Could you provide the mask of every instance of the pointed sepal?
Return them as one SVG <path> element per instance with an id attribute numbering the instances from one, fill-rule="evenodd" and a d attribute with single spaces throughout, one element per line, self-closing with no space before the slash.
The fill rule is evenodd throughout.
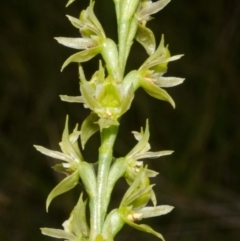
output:
<path id="1" fill-rule="evenodd" d="M 79 174 L 78 171 L 75 171 L 75 172 L 63 179 L 50 193 L 47 198 L 46 204 L 46 208 L 47 212 L 50 204 L 54 198 L 74 188 L 78 183 L 79 178 Z"/>
<path id="2" fill-rule="evenodd" d="M 85 146 L 90 137 L 94 134 L 100 129 L 98 123 L 97 125 L 97 120 L 98 122 L 99 118 L 96 113 L 92 112 L 83 122 L 81 126 L 81 140 L 82 148 L 84 149 Z"/>

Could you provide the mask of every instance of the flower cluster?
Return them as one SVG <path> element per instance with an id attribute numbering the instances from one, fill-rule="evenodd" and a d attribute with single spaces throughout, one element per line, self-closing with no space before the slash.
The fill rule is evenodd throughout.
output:
<path id="1" fill-rule="evenodd" d="M 107 37 L 101 24 L 94 13 L 94 2 L 90 0 L 89 6 L 81 12 L 79 18 L 67 16 L 72 25 L 79 30 L 81 37 L 77 38 L 60 37 L 54 38 L 62 45 L 79 50 L 78 52 L 68 57 L 62 66 L 62 70 L 72 62 L 79 63 L 80 95 L 76 96 L 61 95 L 60 97 L 63 101 L 80 103 L 91 111 L 79 129 L 77 124 L 70 134 L 67 116 L 60 146 L 61 152 L 51 150 L 41 146 L 35 145 L 37 150 L 48 156 L 63 161 L 53 166 L 54 170 L 65 174 L 66 176 L 50 193 L 47 198 L 46 205 L 47 211 L 54 198 L 72 189 L 81 181 L 88 196 L 84 201 L 83 197 L 84 193 L 80 195 L 79 200 L 68 218 L 63 224 L 63 229 L 41 228 L 42 233 L 49 236 L 70 241 L 113 241 L 115 236 L 125 224 L 142 231 L 150 233 L 163 240 L 163 236 L 147 225 L 136 223 L 142 219 L 168 214 L 174 207 L 167 205 L 157 205 L 157 200 L 150 180 L 159 173 L 150 169 L 143 163 L 144 159 L 155 158 L 172 154 L 171 150 L 153 152 L 149 143 L 150 134 L 148 120 L 146 124 L 145 129 L 141 128 L 140 132 L 132 131 L 137 143 L 126 155 L 117 158 L 113 157 L 113 148 L 122 116 L 130 107 L 137 89 L 142 88 L 152 97 L 169 102 L 175 109 L 175 104 L 171 96 L 163 89 L 181 84 L 185 79 L 165 76 L 169 62 L 180 59 L 182 55 L 171 56 L 168 46 L 164 42 L 163 36 L 157 48 L 153 32 L 147 26 L 147 22 L 151 20 L 151 16 L 164 8 L 171 0 L 159 0 L 155 2 L 148 0 L 114 0 L 117 18 L 118 34 L 118 43 Z M 134 39 L 142 45 L 149 56 L 138 69 L 133 70 L 125 75 L 125 66 Z M 79 147 L 78 141 L 79 139 L 83 150 L 91 135 L 100 131 L 101 144 L 99 148 L 99 156 L 97 162 L 93 164 L 86 161 L 83 156 Z M 114 185 L 123 176 L 129 186 L 118 207 L 107 213 Z M 86 79 L 83 68 L 84 63 L 90 60 L 98 54 L 102 57 L 104 64 L 99 60 L 99 67 L 89 80 Z M 75 0 L 69 0 L 67 6 L 71 5 Z M 86 214 L 89 206 L 89 222 Z M 153 205 L 148 207 L 150 200 Z"/>
<path id="2" fill-rule="evenodd" d="M 141 160 L 149 158 L 155 158 L 172 154 L 173 151 L 166 151 L 150 152 L 149 136 L 150 137 L 148 121 L 144 132 L 142 127 L 140 132 L 133 132 L 135 138 L 138 142 L 126 156 L 117 159 L 112 164 L 109 175 L 108 189 L 111 190 L 114 186 L 115 182 L 123 175 L 129 185 L 129 187 L 122 199 L 119 208 L 112 210 L 107 216 L 104 222 L 102 233 L 104 240 L 112 240 L 125 223 L 139 230 L 150 233 L 162 239 L 162 235 L 146 225 L 135 223 L 141 219 L 164 215 L 171 211 L 174 207 L 167 205 L 163 205 L 157 206 L 156 198 L 149 178 L 154 177 L 159 173 L 147 168 Z M 96 190 L 96 177 L 92 165 L 84 161 L 80 150 L 78 146 L 77 141 L 81 133 L 76 126 L 71 134 L 69 134 L 68 127 L 68 117 L 67 117 L 64 132 L 63 130 L 62 140 L 59 144 L 62 152 L 50 150 L 44 147 L 35 145 L 36 149 L 47 156 L 64 161 L 62 164 L 53 165 L 54 169 L 67 175 L 50 193 L 47 199 L 47 211 L 51 202 L 55 197 L 68 191 L 75 187 L 80 178 L 85 185 L 86 190 L 91 198 Z M 66 239 L 70 241 L 84 240 L 88 240 L 89 236 L 89 226 L 86 220 L 86 208 L 87 200 L 83 201 L 83 195 L 81 194 L 78 202 L 68 219 L 63 224 L 64 229 L 41 228 L 43 234 L 53 237 Z M 146 206 L 151 199 L 154 206 Z M 112 229 L 109 231 L 109 226 Z"/>

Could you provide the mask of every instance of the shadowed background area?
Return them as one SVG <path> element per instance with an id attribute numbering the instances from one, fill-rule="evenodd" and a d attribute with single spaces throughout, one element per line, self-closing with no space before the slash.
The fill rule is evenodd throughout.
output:
<path id="1" fill-rule="evenodd" d="M 172 156 L 146 161 L 150 167 L 161 173 L 153 180 L 159 203 L 172 205 L 176 207 L 169 215 L 144 221 L 163 234 L 167 241 L 193 241 L 197 240 L 212 241 L 238 240 L 240 235 L 240 124 L 240 2 L 236 0 L 195 0 L 173 0 L 165 9 L 158 13 L 148 26 L 153 29 L 158 43 L 163 32 L 172 54 L 185 54 L 183 59 L 169 64 L 168 76 L 186 77 L 186 82 L 182 85 L 168 90 L 177 104 L 175 110 L 166 102 L 156 100 L 148 96 L 141 89 L 137 92 L 131 110 L 124 115 L 115 151 L 115 156 L 123 156 L 132 148 L 135 142 L 131 132 L 145 125 L 146 118 L 149 118 L 151 135 L 150 141 L 153 151 L 169 149 L 175 151 Z M 23 0 L 3 0 L 0 10 L 1 33 L 0 38 L 0 159 L 1 166 L 0 185 L 0 240 L 11 241 L 52 240 L 40 233 L 39 227 L 49 227 L 60 228 L 62 223 L 68 216 L 79 195 L 80 186 L 70 192 L 55 199 L 50 208 L 49 213 L 45 213 L 45 201 L 48 194 L 63 176 L 57 174 L 49 167 L 57 162 L 40 154 L 33 147 L 33 143 L 58 150 L 66 114 L 70 114 L 70 125 L 72 129 L 76 122 L 80 125 L 89 112 L 80 105 L 60 102 L 59 94 L 79 95 L 77 64 L 71 64 L 61 74 L 59 70 L 63 61 L 75 51 L 59 45 L 53 38 L 58 36 L 71 37 L 78 37 L 79 33 L 68 21 L 65 15 L 78 16 L 80 10 L 88 6 L 88 0 L 77 1 L 65 10 L 66 0 L 37 1 Z M 95 10 L 108 36 L 116 40 L 116 27 L 113 2 L 109 0 L 97 0 Z M 157 240 L 156 238 L 124 226 L 116 240 L 134 241 Z M 148 55 L 137 42 L 132 50 L 127 69 L 138 68 Z M 87 144 L 83 154 L 91 162 L 96 161 L 99 138 L 96 134 Z M 114 192 L 112 206 L 117 206 L 127 185 L 121 180 Z M 88 79 L 97 68 L 98 57 L 92 61 L 83 65 Z"/>

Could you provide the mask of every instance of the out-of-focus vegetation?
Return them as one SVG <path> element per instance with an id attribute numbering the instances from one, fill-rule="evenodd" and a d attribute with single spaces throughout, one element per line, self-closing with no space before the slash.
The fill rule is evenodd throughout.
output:
<path id="1" fill-rule="evenodd" d="M 115 155 L 126 154 L 134 144 L 134 139 L 130 132 L 143 126 L 148 116 L 150 120 L 152 150 L 171 149 L 176 150 L 173 156 L 149 161 L 149 165 L 160 171 L 160 175 L 154 180 L 157 184 L 155 189 L 160 203 L 174 205 L 176 209 L 167 216 L 150 220 L 152 226 L 162 233 L 167 241 L 193 241 L 197 240 L 212 241 L 239 240 L 240 230 L 240 104 L 240 2 L 236 0 L 216 0 L 206 1 L 174 0 L 148 24 L 159 38 L 163 32 L 173 54 L 185 53 L 185 57 L 180 61 L 169 64 L 169 75 L 186 77 L 186 83 L 169 91 L 177 103 L 177 110 L 172 110 L 169 104 L 152 99 L 143 92 L 138 90 L 132 109 L 123 118 Z M 64 15 L 68 14 L 77 16 L 80 10 L 88 5 L 88 0 L 76 1 L 67 11 L 64 6 L 67 1 L 28 1 L 4 0 L 0 9 L 0 129 L 0 161 L 1 165 L 0 186 L 0 240 L 10 241 L 51 240 L 41 235 L 39 228 L 44 226 L 59 227 L 75 204 L 78 194 L 73 191 L 63 195 L 55 200 L 48 214 L 45 211 L 45 200 L 49 192 L 61 177 L 48 168 L 53 164 L 52 160 L 42 156 L 34 150 L 33 144 L 39 144 L 56 150 L 60 140 L 66 114 L 70 114 L 70 122 L 72 126 L 77 122 L 81 122 L 89 112 L 77 104 L 68 104 L 60 101 L 58 94 L 76 95 L 79 91 L 75 65 L 68 66 L 61 75 L 59 70 L 64 60 L 69 56 L 71 51 L 58 45 L 52 37 L 63 36 L 79 36 L 78 32 L 71 27 Z M 96 12 L 108 34 L 112 38 L 116 38 L 114 16 L 112 0 L 96 0 Z M 132 56 L 129 61 L 129 69 L 137 68 L 147 56 L 144 51 L 137 42 L 132 51 Z M 149 240 L 149 236 L 124 227 L 117 240 Z M 90 161 L 96 161 L 99 140 L 96 135 L 86 146 L 85 155 Z M 84 65 L 89 77 L 96 69 L 98 64 L 97 57 L 94 63 Z M 113 205 L 117 205 L 119 196 L 126 185 L 122 182 L 115 193 Z"/>

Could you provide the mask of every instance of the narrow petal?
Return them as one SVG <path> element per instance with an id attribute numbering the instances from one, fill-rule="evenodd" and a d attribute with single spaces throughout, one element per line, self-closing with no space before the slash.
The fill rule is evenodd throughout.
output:
<path id="1" fill-rule="evenodd" d="M 153 79 L 157 81 L 154 82 L 157 86 L 162 87 L 172 87 L 177 85 L 182 84 L 185 79 L 184 78 L 170 77 L 163 77 L 161 76 L 158 78 Z"/>
<path id="2" fill-rule="evenodd" d="M 53 38 L 59 42 L 57 43 L 59 43 L 67 47 L 75 49 L 87 49 L 92 47 L 96 45 L 97 43 L 93 39 L 89 38 L 74 38 L 58 37 Z"/>
<path id="3" fill-rule="evenodd" d="M 147 152 L 140 154 L 135 155 L 134 157 L 137 159 L 153 158 L 156 158 L 167 155 L 170 155 L 174 152 L 172 151 L 161 151 L 157 152 Z"/>
<path id="4" fill-rule="evenodd" d="M 84 98 L 81 96 L 74 96 L 60 95 L 61 100 L 66 102 L 75 103 L 85 103 Z"/>
<path id="5" fill-rule="evenodd" d="M 72 234 L 60 229 L 46 228 L 41 228 L 41 230 L 42 234 L 55 238 L 68 240 L 73 241 L 78 241 L 78 238 Z"/>
<path id="6" fill-rule="evenodd" d="M 149 4 L 146 4 L 146 6 L 144 6 L 142 10 L 138 13 L 138 18 L 140 19 L 145 18 L 150 15 L 154 14 L 163 9 L 170 1 L 171 0 L 158 0 L 160 1 L 153 2 Z"/>
<path id="7" fill-rule="evenodd" d="M 74 0 L 68 0 L 68 1 L 65 7 L 67 7 L 74 2 L 76 1 Z"/>
<path id="8" fill-rule="evenodd" d="M 105 34 L 103 29 L 99 21 L 94 13 L 93 9 L 94 7 L 94 2 L 92 1 L 90 1 L 90 5 L 87 10 L 88 10 L 89 16 L 90 21 L 92 22 L 94 26 L 98 29 L 98 35 L 103 36 L 101 37 L 105 37 Z"/>
<path id="9" fill-rule="evenodd" d="M 71 23 L 74 27 L 80 29 L 83 25 L 83 23 L 78 19 L 74 17 L 67 15 L 66 16 Z"/>
<path id="10" fill-rule="evenodd" d="M 61 141 L 60 146 L 64 153 L 65 153 L 72 157 L 72 158 L 76 163 L 80 163 L 80 161 L 84 160 L 82 155 L 80 151 L 78 146 L 71 143 L 70 138 L 68 127 L 68 115 L 66 118 L 65 127 L 62 136 L 62 143 Z"/>
<path id="11" fill-rule="evenodd" d="M 49 156 L 56 159 L 66 161 L 66 162 L 70 162 L 72 161 L 70 157 L 66 154 L 61 152 L 51 150 L 41 146 L 35 145 L 34 146 L 37 150 L 45 155 Z"/>
<path id="12" fill-rule="evenodd" d="M 142 214 L 142 218 L 147 218 L 159 216 L 164 215 L 170 212 L 171 212 L 174 207 L 173 206 L 165 205 L 159 205 L 161 206 L 151 207 L 145 207 L 141 209 L 140 213 Z"/>
<path id="13" fill-rule="evenodd" d="M 169 62 L 175 61 L 179 59 L 183 56 L 185 55 L 176 55 L 171 57 L 163 56 L 165 55 L 161 55 L 155 59 L 154 60 L 150 62 L 145 66 L 143 67 L 152 68 L 156 66 L 157 69 L 158 65 L 165 65 L 163 64 L 167 65 L 168 61 Z M 164 72 L 166 72 L 165 70 Z"/>

